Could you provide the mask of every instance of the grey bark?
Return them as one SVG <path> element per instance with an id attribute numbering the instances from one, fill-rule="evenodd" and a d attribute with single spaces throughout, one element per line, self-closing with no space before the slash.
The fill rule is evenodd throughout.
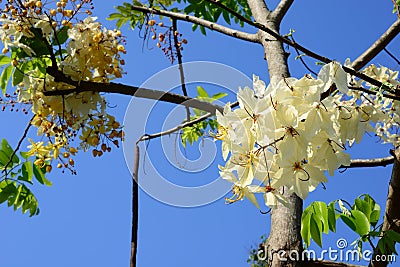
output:
<path id="1" fill-rule="evenodd" d="M 272 255 L 269 260 L 272 267 L 285 266 L 295 267 L 301 264 L 297 262 L 287 261 L 281 261 L 278 256 L 278 251 L 284 251 L 288 253 L 293 250 L 302 252 L 302 241 L 300 232 L 301 226 L 302 204 L 302 200 L 294 194 L 288 195 L 286 189 L 284 193 L 288 199 L 288 203 L 287 207 L 281 205 L 271 211 L 271 225 L 270 234 L 267 241 L 268 255 Z M 283 77 L 289 77 L 289 71 L 287 61 L 287 55 L 283 48 L 282 42 L 273 37 L 269 34 L 259 30 L 258 35 L 264 48 L 265 58 L 267 60 L 269 73 L 271 82 L 279 81 Z M 272 17 L 271 19 L 271 13 L 263 0 L 248 0 L 249 7 L 256 22 L 262 24 L 279 33 L 279 23 Z"/>

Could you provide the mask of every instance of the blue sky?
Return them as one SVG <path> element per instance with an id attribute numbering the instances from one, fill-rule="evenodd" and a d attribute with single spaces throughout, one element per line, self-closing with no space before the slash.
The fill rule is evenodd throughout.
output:
<path id="1" fill-rule="evenodd" d="M 46 267 L 83 266 L 128 266 L 130 252 L 131 192 L 131 177 L 122 149 L 113 149 L 112 153 L 95 159 L 89 154 L 79 153 L 75 161 L 78 175 L 62 174 L 56 170 L 48 176 L 54 185 L 50 188 L 39 186 L 32 187 L 40 203 L 41 215 L 31 218 L 4 206 L 0 206 L 0 225 L 1 229 L 0 256 L 1 265 L 9 267 L 36 266 Z M 202 207 L 184 208 L 165 205 L 141 191 L 140 200 L 138 266 L 198 267 L 203 266 L 245 266 L 250 247 L 257 244 L 261 235 L 269 232 L 269 215 L 263 215 L 247 201 L 225 206 L 223 198 Z M 353 60 L 397 19 L 392 13 L 392 1 L 323 1 L 311 0 L 295 2 L 283 22 L 280 33 L 285 34 L 294 28 L 296 41 L 308 48 L 330 58 L 343 62 L 348 57 Z M 264 60 L 262 47 L 208 31 L 207 37 L 192 32 L 189 24 L 179 22 L 179 28 L 189 42 L 183 53 L 183 61 L 211 61 L 231 66 L 251 78 L 252 74 L 259 75 L 263 80 L 268 80 L 267 66 Z M 305 204 L 318 200 L 327 201 L 343 198 L 351 201 L 360 194 L 369 193 L 383 206 L 390 174 L 390 167 L 363 170 L 353 169 L 330 177 L 326 190 L 319 188 L 308 196 Z M 127 41 L 126 69 L 128 73 L 119 82 L 139 86 L 156 73 L 170 67 L 170 63 L 152 42 L 144 46 L 138 32 L 123 28 Z M 216 158 L 203 172 L 190 172 L 177 169 L 174 160 L 168 161 L 166 155 L 174 155 L 161 149 L 160 140 L 153 140 L 148 147 L 148 160 L 141 165 L 140 179 L 151 179 L 150 163 L 154 164 L 158 172 L 174 183 L 190 186 L 207 184 L 217 173 L 217 165 L 223 163 L 218 150 Z M 143 128 L 150 132 L 159 130 L 174 106 L 168 104 L 157 104 L 149 117 L 149 121 L 145 127 L 139 123 L 145 114 L 141 107 L 153 102 L 147 100 L 135 100 L 134 116 L 130 117 L 129 126 L 132 133 L 127 140 L 134 140 Z M 11 145 L 16 145 L 29 118 L 21 114 L 2 112 L 0 116 L 2 124 L 0 136 L 8 139 Z M 353 159 L 386 156 L 390 147 L 377 144 L 375 138 L 366 137 L 364 141 L 350 150 Z M 113 108 L 109 111 L 122 121 L 131 98 L 124 96 L 109 95 L 108 100 Z M 104 19 L 120 1 L 94 1 L 94 14 L 109 28 L 114 24 Z M 337 234 L 323 235 L 324 246 L 335 246 L 338 237 L 346 237 L 349 243 L 357 237 L 340 225 Z M 307 72 L 299 62 L 294 60 L 295 52 L 291 48 L 289 62 L 292 76 L 301 77 Z M 397 64 L 382 52 L 374 61 L 378 63 L 398 70 Z M 387 47 L 397 55 L 400 42 L 399 37 Z M 199 157 L 197 145 L 187 151 L 190 160 Z M 189 94 L 194 97 L 196 93 L 194 84 L 189 87 Z M 214 93 L 218 88 L 204 84 L 205 88 Z M 314 70 L 318 70 L 312 60 L 307 60 Z M 165 142 L 169 144 L 175 142 L 173 137 Z M 273 7 L 278 1 L 267 1 Z"/>

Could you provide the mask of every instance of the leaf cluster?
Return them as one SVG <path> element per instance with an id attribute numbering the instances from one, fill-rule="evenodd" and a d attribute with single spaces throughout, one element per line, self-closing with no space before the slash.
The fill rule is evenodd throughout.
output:
<path id="1" fill-rule="evenodd" d="M 41 184 L 51 186 L 51 183 L 45 176 L 47 165 L 39 167 L 32 162 L 27 154 L 28 153 L 20 152 L 21 159 L 16 153 L 4 138 L 1 143 L 0 156 L 0 169 L 2 176 L 0 182 L 0 204 L 6 202 L 9 207 L 13 206 L 14 210 L 21 209 L 23 214 L 29 211 L 29 216 L 39 215 L 38 201 L 32 192 L 25 184 L 29 184 L 33 185 L 33 178 Z"/>
<path id="2" fill-rule="evenodd" d="M 209 118 L 193 125 L 194 126 L 189 126 L 182 129 L 181 140 L 182 144 L 185 148 L 188 142 L 191 146 L 195 142 L 199 140 L 199 138 L 205 136 L 207 132 L 207 129 L 211 129 L 213 131 L 217 129 L 218 125 L 214 115 L 214 117 Z M 203 87 L 199 86 L 197 88 L 198 95 L 195 97 L 200 100 L 211 103 L 224 97 L 228 94 L 224 93 L 217 93 L 211 96 L 210 96 Z M 194 120 L 206 114 L 207 113 L 198 109 L 193 109 L 194 114 L 191 118 L 191 120 Z"/>

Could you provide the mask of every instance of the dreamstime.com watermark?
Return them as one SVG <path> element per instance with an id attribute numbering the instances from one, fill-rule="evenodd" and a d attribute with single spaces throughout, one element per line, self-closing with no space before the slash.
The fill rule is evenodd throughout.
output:
<path id="1" fill-rule="evenodd" d="M 276 257 L 281 261 L 293 261 L 316 260 L 325 260 L 345 262 L 356 262 L 365 261 L 370 262 L 373 256 L 373 251 L 369 250 L 363 250 L 360 254 L 357 249 L 348 248 L 348 244 L 345 238 L 339 238 L 336 243 L 336 248 L 329 247 L 320 251 L 310 250 L 305 250 L 301 253 L 295 250 L 289 251 L 281 250 L 272 252 L 268 252 L 267 246 L 265 245 L 259 249 L 257 253 L 257 257 L 259 261 L 266 261 L 271 258 Z M 396 262 L 396 255 L 376 255 L 373 261 Z"/>

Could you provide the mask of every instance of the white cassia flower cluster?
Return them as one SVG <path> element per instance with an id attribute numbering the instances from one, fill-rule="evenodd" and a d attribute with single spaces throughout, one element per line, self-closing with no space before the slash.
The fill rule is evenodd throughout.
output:
<path id="1" fill-rule="evenodd" d="M 216 113 L 219 126 L 215 139 L 222 140 L 222 151 L 226 164 L 220 167 L 220 174 L 222 178 L 233 183 L 233 198 L 226 199 L 227 203 L 233 203 L 246 197 L 260 209 L 255 193 L 263 194 L 266 205 L 274 209 L 279 203 L 285 204 L 286 200 L 282 193 L 283 187 L 289 192 L 295 192 L 302 200 L 321 183 L 327 182 L 326 172 L 332 175 L 339 166 L 349 166 L 351 157 L 345 151 L 348 146 L 360 142 L 365 132 L 374 132 L 385 142 L 389 142 L 396 146 L 400 144 L 397 133 L 399 126 L 399 101 L 383 97 L 383 90 L 369 86 L 375 95 L 368 95 L 348 88 L 348 77 L 339 63 L 333 62 L 322 67 L 317 79 L 307 75 L 300 79 L 285 78 L 275 84 L 266 85 L 254 75 L 253 80 L 253 90 L 247 87 L 239 90 L 237 97 L 240 107 L 231 111 L 229 103 L 225 106 L 223 113 Z M 363 72 L 383 82 L 390 83 L 391 88 L 400 84 L 396 80 L 398 74 L 387 69 L 370 66 Z M 334 83 L 338 90 L 321 100 L 321 94 L 329 90 Z M 362 80 L 350 83 L 352 88 L 365 84 Z"/>

